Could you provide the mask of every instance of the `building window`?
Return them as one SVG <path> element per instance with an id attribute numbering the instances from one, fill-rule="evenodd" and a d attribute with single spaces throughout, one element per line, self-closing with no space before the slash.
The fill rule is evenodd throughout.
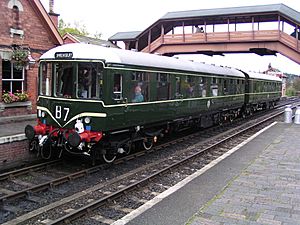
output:
<path id="1" fill-rule="evenodd" d="M 13 28 L 18 29 L 19 29 L 19 8 L 17 6 L 13 6 L 12 13 L 13 11 L 13 18 L 12 16 L 13 20 Z"/>
<path id="2" fill-rule="evenodd" d="M 10 61 L 7 61 L 3 60 L 2 63 L 2 90 L 6 92 L 10 92 L 14 93 L 18 91 L 23 91 L 24 89 L 24 82 L 25 72 L 24 68 L 20 69 L 16 69 Z"/>

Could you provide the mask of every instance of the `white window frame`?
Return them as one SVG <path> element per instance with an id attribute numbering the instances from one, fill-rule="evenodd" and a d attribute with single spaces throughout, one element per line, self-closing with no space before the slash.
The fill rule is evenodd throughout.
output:
<path id="1" fill-rule="evenodd" d="M 15 82 L 16 82 L 20 81 L 21 83 L 21 90 L 19 91 L 24 91 L 25 72 L 25 68 L 23 66 L 22 71 L 22 78 L 20 79 L 14 79 L 13 76 L 14 70 L 14 66 L 13 68 L 14 64 L 11 62 L 10 61 L 11 66 L 11 70 L 10 79 L 4 79 L 3 77 L 3 73 L 2 76 L 2 87 L 3 89 L 3 84 L 4 80 L 6 82 L 10 82 L 10 90 L 6 90 L 4 91 L 14 92 L 12 91 L 13 87 L 12 83 Z M 2 67 L 3 69 L 3 66 Z"/>

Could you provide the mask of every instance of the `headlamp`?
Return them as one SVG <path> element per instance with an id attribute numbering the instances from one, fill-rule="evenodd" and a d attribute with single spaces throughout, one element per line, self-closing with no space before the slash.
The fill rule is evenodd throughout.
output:
<path id="1" fill-rule="evenodd" d="M 91 122 L 91 118 L 89 117 L 85 117 L 84 120 L 85 123 L 88 124 Z"/>

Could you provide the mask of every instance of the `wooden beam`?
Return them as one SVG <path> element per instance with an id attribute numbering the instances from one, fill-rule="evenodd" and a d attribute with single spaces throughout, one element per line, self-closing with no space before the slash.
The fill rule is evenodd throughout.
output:
<path id="1" fill-rule="evenodd" d="M 227 21 L 228 29 L 228 40 L 230 40 L 230 19 L 228 17 Z"/>
<path id="2" fill-rule="evenodd" d="M 281 18 L 279 14 L 278 16 L 278 37 L 279 39 L 281 35 L 280 30 L 280 22 Z"/>
<path id="3" fill-rule="evenodd" d="M 206 43 L 207 41 L 207 24 L 205 20 L 204 22 L 204 26 L 205 38 Z"/>
<path id="4" fill-rule="evenodd" d="M 151 46 L 151 30 L 150 28 L 148 35 L 148 51 L 150 54 Z"/>
<path id="5" fill-rule="evenodd" d="M 161 26 L 161 43 L 164 43 L 164 27 L 162 23 Z"/>
<path id="6" fill-rule="evenodd" d="M 252 38 L 254 41 L 255 36 L 254 38 L 255 31 L 254 33 L 254 24 L 255 20 L 253 15 L 251 19 L 252 19 Z"/>
<path id="7" fill-rule="evenodd" d="M 183 20 L 182 24 L 183 38 L 183 42 L 185 42 L 185 24 Z"/>
<path id="8" fill-rule="evenodd" d="M 296 25 L 296 46 L 298 51 L 299 49 L 299 39 L 298 41 L 299 35 L 299 27 L 300 26 Z"/>

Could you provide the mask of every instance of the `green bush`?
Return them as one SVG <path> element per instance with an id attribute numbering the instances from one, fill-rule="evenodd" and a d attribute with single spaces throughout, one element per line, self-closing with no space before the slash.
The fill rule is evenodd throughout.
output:
<path id="1" fill-rule="evenodd" d="M 296 94 L 296 91 L 294 87 L 288 87 L 286 91 L 286 95 L 290 97 L 293 96 L 297 95 Z"/>

